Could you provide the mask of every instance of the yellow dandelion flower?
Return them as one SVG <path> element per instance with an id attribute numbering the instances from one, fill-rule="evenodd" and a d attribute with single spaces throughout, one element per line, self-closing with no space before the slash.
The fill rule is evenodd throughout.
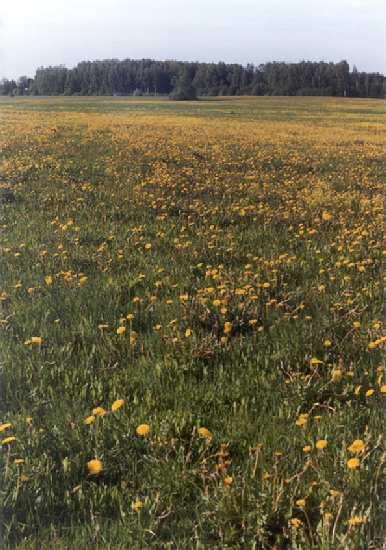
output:
<path id="1" fill-rule="evenodd" d="M 291 526 L 296 529 L 302 526 L 302 521 L 298 518 L 291 518 L 289 521 Z"/>
<path id="2" fill-rule="evenodd" d="M 42 339 L 43 341 L 42 337 L 38 336 L 34 336 L 32 337 L 31 337 L 30 341 L 32 344 L 36 344 L 41 345 L 42 343 Z"/>
<path id="3" fill-rule="evenodd" d="M 322 220 L 326 222 L 330 221 L 332 219 L 332 215 L 326 210 L 325 209 L 322 213 Z"/>
<path id="4" fill-rule="evenodd" d="M 312 449 L 311 445 L 305 445 L 303 448 L 303 452 L 308 453 L 312 450 Z"/>
<path id="5" fill-rule="evenodd" d="M 11 427 L 12 425 L 12 424 L 8 422 L 9 423 L 6 423 L 0 424 L 0 432 L 2 432 Z"/>
<path id="6" fill-rule="evenodd" d="M 348 469 L 356 469 L 360 466 L 360 462 L 358 458 L 352 458 L 348 460 L 346 464 L 347 464 Z"/>
<path id="7" fill-rule="evenodd" d="M 386 385 L 382 385 L 380 388 L 380 392 L 382 393 L 386 393 Z"/>
<path id="8" fill-rule="evenodd" d="M 225 322 L 223 332 L 224 330 L 224 334 L 230 334 L 232 331 L 232 326 L 233 326 L 231 322 Z"/>
<path id="9" fill-rule="evenodd" d="M 185 337 L 187 338 L 191 336 L 192 334 L 192 330 L 189 328 L 187 328 L 185 332 Z"/>
<path id="10" fill-rule="evenodd" d="M 295 501 L 296 506 L 301 507 L 305 507 L 306 504 L 306 500 L 303 498 L 299 499 Z"/>
<path id="11" fill-rule="evenodd" d="M 122 399 L 118 399 L 113 402 L 111 406 L 111 409 L 113 412 L 117 410 L 122 407 L 125 403 L 126 402 Z"/>
<path id="12" fill-rule="evenodd" d="M 327 339 L 326 339 L 323 344 L 324 346 L 324 347 L 328 348 L 331 347 L 332 343 L 331 340 Z"/>
<path id="13" fill-rule="evenodd" d="M 331 374 L 331 380 L 334 382 L 339 382 L 341 379 L 343 374 L 341 369 L 334 369 Z"/>
<path id="14" fill-rule="evenodd" d="M 117 334 L 120 335 L 124 334 L 126 331 L 126 327 L 122 326 L 121 326 L 117 328 L 116 331 Z"/>
<path id="15" fill-rule="evenodd" d="M 212 438 L 212 433 L 205 427 L 201 427 L 197 429 L 199 436 L 208 440 Z"/>
<path id="16" fill-rule="evenodd" d="M 363 523 L 364 523 L 364 518 L 361 516 L 353 516 L 348 520 L 348 524 L 351 526 L 354 526 L 359 525 Z"/>
<path id="17" fill-rule="evenodd" d="M 374 391 L 373 389 L 368 389 L 365 394 L 366 397 L 371 397 L 369 396 L 373 395 Z"/>
<path id="18" fill-rule="evenodd" d="M 137 436 L 138 435 L 144 437 L 150 434 L 150 426 L 147 424 L 140 424 L 136 429 Z"/>
<path id="19" fill-rule="evenodd" d="M 234 481 L 233 477 L 228 475 L 224 478 L 223 482 L 226 486 L 230 486 L 233 482 Z"/>
<path id="20" fill-rule="evenodd" d="M 308 420 L 308 414 L 304 413 L 305 414 L 300 414 L 295 423 L 298 426 L 302 426 L 306 424 Z"/>
<path id="21" fill-rule="evenodd" d="M 8 436 L 10 437 L 7 437 L 3 439 L 2 440 L 1 444 L 3 445 L 11 443 L 16 440 L 16 437 L 12 436 Z"/>
<path id="22" fill-rule="evenodd" d="M 101 417 L 105 415 L 106 415 L 107 411 L 102 407 L 98 406 L 99 407 L 95 407 L 92 411 L 92 415 L 96 416 L 100 416 Z"/>
<path id="23" fill-rule="evenodd" d="M 89 425 L 93 423 L 95 421 L 96 417 L 97 416 L 91 415 L 87 417 L 83 421 L 85 425 Z"/>
<path id="24" fill-rule="evenodd" d="M 93 476 L 96 475 L 100 474 L 103 469 L 103 464 L 101 460 L 97 459 L 93 459 L 88 462 L 87 463 L 87 468 L 89 475 Z"/>
<path id="25" fill-rule="evenodd" d="M 314 366 L 318 365 L 323 364 L 323 361 L 319 359 L 316 357 L 312 357 L 310 360 L 310 365 L 311 367 Z"/>
<path id="26" fill-rule="evenodd" d="M 316 441 L 315 447 L 319 450 L 322 450 L 326 448 L 328 443 L 327 440 L 323 439 Z"/>
<path id="27" fill-rule="evenodd" d="M 348 447 L 348 450 L 352 453 L 359 453 L 363 450 L 365 446 L 364 442 L 360 439 L 356 439 L 358 440 L 354 440 L 352 444 Z"/>
<path id="28" fill-rule="evenodd" d="M 143 503 L 140 500 L 136 500 L 132 502 L 131 507 L 133 511 L 137 512 L 143 507 Z"/>
<path id="29" fill-rule="evenodd" d="M 53 277 L 50 275 L 49 275 L 44 278 L 44 279 L 47 286 L 51 286 L 53 283 Z"/>

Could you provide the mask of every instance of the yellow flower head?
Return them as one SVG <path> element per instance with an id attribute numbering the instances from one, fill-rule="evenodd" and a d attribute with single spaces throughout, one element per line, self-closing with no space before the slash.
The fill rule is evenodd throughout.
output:
<path id="1" fill-rule="evenodd" d="M 198 434 L 202 437 L 209 440 L 210 439 L 212 438 L 212 433 L 205 427 L 201 427 L 199 428 L 198 429 Z"/>
<path id="2" fill-rule="evenodd" d="M 88 462 L 87 463 L 87 468 L 89 475 L 93 476 L 96 475 L 100 474 L 100 473 L 103 469 L 103 464 L 101 460 L 97 459 L 93 459 Z"/>
<path id="3" fill-rule="evenodd" d="M 106 415 L 107 411 L 102 407 L 98 406 L 92 410 L 92 415 L 97 416 L 102 416 Z"/>
<path id="4" fill-rule="evenodd" d="M 320 450 L 322 450 L 326 448 L 328 443 L 327 440 L 323 439 L 316 441 L 315 447 Z"/>
<path id="5" fill-rule="evenodd" d="M 363 441 L 359 439 L 355 440 L 354 440 L 352 444 L 348 447 L 348 449 L 350 452 L 355 454 L 359 453 L 364 449 L 365 445 Z"/>
<path id="6" fill-rule="evenodd" d="M 302 521 L 298 518 L 291 518 L 289 521 L 291 526 L 296 529 L 297 528 L 301 527 L 302 523 Z"/>
<path id="7" fill-rule="evenodd" d="M 331 220 L 332 218 L 332 216 L 328 211 L 324 210 L 322 214 L 322 220 L 326 222 Z"/>
<path id="8" fill-rule="evenodd" d="M 230 334 L 232 331 L 232 323 L 230 322 L 225 322 L 224 327 L 224 334 Z"/>
<path id="9" fill-rule="evenodd" d="M 302 415 L 301 413 L 295 422 L 295 424 L 298 426 L 302 426 L 306 424 L 309 416 L 307 413 L 303 413 Z"/>
<path id="10" fill-rule="evenodd" d="M 228 475 L 224 478 L 223 483 L 228 486 L 229 486 L 234 482 L 233 477 Z"/>
<path id="11" fill-rule="evenodd" d="M 123 399 L 120 399 L 116 400 L 112 403 L 111 408 L 112 411 L 116 411 L 117 410 L 123 406 L 125 402 Z"/>
<path id="12" fill-rule="evenodd" d="M 356 469 L 360 466 L 360 462 L 358 458 L 352 458 L 347 461 L 347 467 L 350 469 Z"/>
<path id="13" fill-rule="evenodd" d="M 349 519 L 348 524 L 351 526 L 355 526 L 363 523 L 364 522 L 364 518 L 361 516 L 354 516 Z"/>
<path id="14" fill-rule="evenodd" d="M 127 327 L 121 326 L 117 328 L 116 333 L 119 335 L 121 335 L 125 333 L 126 332 L 126 328 Z"/>
<path id="15" fill-rule="evenodd" d="M 84 424 L 89 425 L 93 423 L 95 421 L 96 417 L 97 416 L 91 415 L 87 417 L 84 420 Z"/>
<path id="16" fill-rule="evenodd" d="M 11 436 L 4 438 L 1 443 L 3 445 L 8 444 L 16 440 L 16 437 L 12 436 Z"/>
<path id="17" fill-rule="evenodd" d="M 331 380 L 334 382 L 339 382 L 341 379 L 343 374 L 341 369 L 334 369 L 331 374 Z"/>
<path id="18" fill-rule="evenodd" d="M 131 506 L 132 510 L 137 512 L 143 507 L 143 503 L 140 500 L 136 500 L 132 502 Z"/>
<path id="19" fill-rule="evenodd" d="M 2 432 L 11 427 L 12 425 L 12 424 L 8 422 L 9 423 L 6 423 L 0 424 L 0 432 Z"/>
<path id="20" fill-rule="evenodd" d="M 150 426 L 147 424 L 140 424 L 136 429 L 137 436 L 138 435 L 144 437 L 150 434 Z"/>

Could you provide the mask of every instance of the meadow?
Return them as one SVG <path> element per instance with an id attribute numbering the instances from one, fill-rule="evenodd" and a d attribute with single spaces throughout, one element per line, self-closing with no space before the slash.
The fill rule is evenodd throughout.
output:
<path id="1" fill-rule="evenodd" d="M 256 98 L 215 98 L 181 104 L 157 98 L 1 98 L 0 103 L 0 250 L 1 470 L 2 548 L 219 548 L 268 548 L 381 549 L 385 532 L 384 438 L 386 386 L 384 356 L 382 241 L 384 207 L 386 114 L 383 100 L 260 97 Z"/>

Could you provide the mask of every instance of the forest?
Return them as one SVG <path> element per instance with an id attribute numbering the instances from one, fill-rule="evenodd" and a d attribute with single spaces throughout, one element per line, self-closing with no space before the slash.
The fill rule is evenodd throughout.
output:
<path id="1" fill-rule="evenodd" d="M 89 95 L 124 96 L 128 95 L 169 96 L 175 99 L 193 99 L 200 96 L 270 95 L 291 96 L 324 96 L 384 98 L 386 90 L 386 78 L 381 73 L 369 73 L 358 71 L 355 65 L 351 71 L 347 60 L 336 63 L 304 61 L 297 63 L 271 62 L 258 65 L 249 64 L 245 66 L 240 64 L 185 62 L 171 60 L 159 61 L 148 59 L 136 60 L 128 59 L 122 60 L 108 59 L 97 61 L 83 61 L 70 69 L 62 65 L 37 68 L 34 79 L 23 75 L 17 80 L 1 79 L 0 84 L 0 95 Z"/>

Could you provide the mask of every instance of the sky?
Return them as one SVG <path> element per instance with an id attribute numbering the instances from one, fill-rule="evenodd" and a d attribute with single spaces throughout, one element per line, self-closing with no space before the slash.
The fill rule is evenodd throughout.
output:
<path id="1" fill-rule="evenodd" d="M 174 59 L 192 61 L 219 61 L 258 64 L 273 60 L 292 62 L 307 60 L 339 61 L 345 59 L 360 70 L 386 72 L 386 0 L 194 0 L 189 2 L 185 0 L 0 0 L 0 77 L 15 78 L 24 75 L 33 76 L 37 67 L 63 64 L 70 68 L 82 60 L 117 58 L 135 58 Z"/>

